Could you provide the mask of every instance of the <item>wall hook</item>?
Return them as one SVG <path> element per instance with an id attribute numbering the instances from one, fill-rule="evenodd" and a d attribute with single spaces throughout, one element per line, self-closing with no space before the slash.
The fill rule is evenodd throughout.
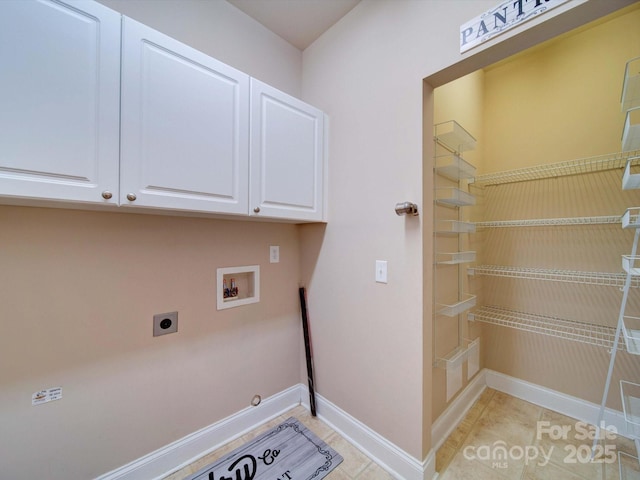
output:
<path id="1" fill-rule="evenodd" d="M 419 215 L 418 208 L 417 204 L 410 202 L 404 202 L 396 204 L 395 209 L 396 214 L 400 216 L 403 215 L 410 215 L 415 216 Z"/>

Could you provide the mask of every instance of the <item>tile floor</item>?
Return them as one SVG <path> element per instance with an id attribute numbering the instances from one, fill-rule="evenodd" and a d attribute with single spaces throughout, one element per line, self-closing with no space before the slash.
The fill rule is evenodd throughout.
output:
<path id="1" fill-rule="evenodd" d="M 196 472 L 252 439 L 256 436 L 281 423 L 292 416 L 296 418 L 339 453 L 345 460 L 325 478 L 332 480 L 393 480 L 393 477 L 356 448 L 350 444 L 341 436 L 316 417 L 312 417 L 307 409 L 302 406 L 298 406 L 217 450 L 167 477 L 163 480 L 181 480 Z"/>
<path id="2" fill-rule="evenodd" d="M 441 473 L 437 480 L 613 480 L 619 480 L 617 454 L 621 452 L 636 456 L 636 450 L 633 442 L 619 435 L 610 434 L 599 443 L 602 447 L 594 462 L 590 462 L 592 440 L 587 436 L 595 430 L 574 419 L 494 390 L 487 388 L 476 401 L 463 420 L 438 450 L 436 456 L 436 470 Z M 632 474 L 632 478 L 640 479 L 640 466 L 636 460 L 622 455 L 623 460 Z M 492 458 L 505 451 L 499 448 L 504 447 L 507 453 L 503 457 Z"/>
<path id="3" fill-rule="evenodd" d="M 587 462 L 592 440 L 582 438 L 589 434 L 588 428 L 576 420 L 497 391 L 487 388 L 473 405 L 463 420 L 438 450 L 436 456 L 436 469 L 439 473 L 438 480 L 619 480 L 617 456 L 619 452 L 636 456 L 635 444 L 621 436 L 603 439 L 600 461 Z M 325 478 L 332 480 L 393 480 L 393 477 L 320 420 L 311 416 L 304 407 L 299 406 L 165 478 L 164 480 L 182 480 L 263 432 L 293 415 L 343 456 L 344 461 Z M 633 478 L 640 478 L 640 466 L 638 462 L 623 455 Z M 507 455 L 493 460 L 491 456 L 506 451 Z"/>

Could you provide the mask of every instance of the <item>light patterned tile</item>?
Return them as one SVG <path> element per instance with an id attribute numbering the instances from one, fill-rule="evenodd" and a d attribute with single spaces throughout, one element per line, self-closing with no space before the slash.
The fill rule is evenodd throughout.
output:
<path id="1" fill-rule="evenodd" d="M 191 464 L 191 468 L 193 473 L 197 472 L 210 464 L 216 461 L 237 448 L 243 445 L 246 442 L 241 438 L 237 439 L 210 453 L 202 457 Z"/>
<path id="2" fill-rule="evenodd" d="M 446 468 L 453 458 L 457 452 L 457 447 L 458 446 L 448 440 L 436 451 L 436 471 L 440 472 Z"/>
<path id="3" fill-rule="evenodd" d="M 372 462 L 364 471 L 357 476 L 357 480 L 394 480 L 394 478 L 386 471 L 382 468 L 376 464 Z"/>
<path id="4" fill-rule="evenodd" d="M 536 464 L 529 465 L 524 474 L 523 480 L 584 480 L 580 476 L 573 472 L 551 463 L 550 463 L 543 466 Z"/>
<path id="5" fill-rule="evenodd" d="M 460 453 L 458 453 L 444 472 L 438 476 L 438 480 L 503 480 L 507 478 L 502 473 L 487 467 L 481 463 L 474 460 L 468 460 Z"/>
<path id="6" fill-rule="evenodd" d="M 329 480 L 354 480 L 339 466 L 328 474 L 326 478 Z"/>
<path id="7" fill-rule="evenodd" d="M 164 478 L 163 480 L 182 480 L 186 478 L 193 473 L 194 473 L 191 468 L 191 466 L 188 466 L 183 468 Z"/>
<path id="8" fill-rule="evenodd" d="M 352 478 L 354 478 L 362 472 L 371 462 L 371 460 L 359 450 L 348 442 L 341 436 L 336 433 L 334 433 L 325 440 L 332 448 L 342 456 L 344 460 L 340 465 L 340 469 L 342 470 Z"/>

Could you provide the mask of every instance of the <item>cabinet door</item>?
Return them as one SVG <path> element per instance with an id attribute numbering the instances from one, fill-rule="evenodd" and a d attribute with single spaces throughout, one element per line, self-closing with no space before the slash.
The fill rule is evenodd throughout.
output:
<path id="1" fill-rule="evenodd" d="M 0 4 L 0 196 L 24 199 L 45 199 L 118 204 L 120 44 L 121 15 L 97 3 L 65 3 L 47 0 L 2 0 Z M 111 199 L 103 199 L 102 192 L 111 192 Z"/>
<path id="2" fill-rule="evenodd" d="M 321 111 L 276 89 L 256 80 L 251 79 L 251 178 L 250 213 L 254 215 L 306 221 L 321 221 L 323 217 L 324 182 L 323 177 L 325 171 L 324 158 L 324 117 Z"/>
<path id="3" fill-rule="evenodd" d="M 123 23 L 121 154 L 121 206 L 140 206 L 179 210 L 248 214 L 248 123 L 249 77 L 242 73 L 202 53 L 133 20 L 125 17 Z"/>

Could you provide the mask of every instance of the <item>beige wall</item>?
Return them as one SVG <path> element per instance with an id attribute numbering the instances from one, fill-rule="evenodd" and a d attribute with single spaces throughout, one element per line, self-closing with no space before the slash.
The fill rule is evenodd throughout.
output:
<path id="1" fill-rule="evenodd" d="M 298 299 L 299 243 L 295 225 L 257 223 L 0 206 L 0 302 L 4 326 L 0 341 L 0 399 L 3 445 L 0 451 L 3 478 L 88 479 L 120 466 L 249 406 L 254 393 L 265 398 L 300 382 L 300 336 Z M 261 302 L 221 311 L 216 310 L 216 267 L 256 264 L 261 266 Z M 152 315 L 175 310 L 179 312 L 179 333 L 152 338 Z M 31 394 L 43 388 L 62 386 L 63 400 L 32 408 Z M 269 264 L 269 245 L 280 245 L 281 263 Z"/>
<path id="2" fill-rule="evenodd" d="M 112 470 L 250 406 L 254 393 L 265 398 L 300 383 L 301 335 L 297 290 L 299 279 L 299 237 L 295 225 L 0 206 L 0 307 L 3 329 L 0 338 L 0 477 L 85 480 Z M 296 96 L 301 90 L 301 52 L 225 2 L 106 0 L 102 2 L 178 38 Z M 261 302 L 252 305 L 216 311 L 216 267 L 260 264 L 262 270 Z M 152 315 L 179 310 L 179 333 L 152 338 Z M 36 407 L 30 406 L 33 391 L 61 385 L 64 399 Z M 269 264 L 269 245 L 280 245 L 281 263 Z"/>
<path id="3" fill-rule="evenodd" d="M 467 73 L 524 44 L 532 44 L 577 22 L 622 2 L 571 2 L 546 18 L 560 19 L 542 24 L 537 19 L 504 38 L 526 31 L 513 42 L 494 41 L 466 56 L 472 62 L 459 64 L 458 26 L 495 4 L 495 0 L 364 1 L 303 54 L 302 89 L 299 53 L 223 2 L 102 0 L 107 4 L 213 55 L 247 73 L 323 108 L 331 117 L 329 225 L 301 226 L 0 206 L 0 303 L 6 328 L 0 338 L 0 404 L 5 442 L 0 450 L 0 463 L 9 478 L 44 476 L 51 479 L 86 479 L 117 467 L 247 406 L 254 393 L 267 396 L 302 381 L 300 329 L 296 292 L 299 280 L 308 285 L 318 389 L 322 395 L 421 461 L 431 449 L 431 268 L 427 261 L 432 252 L 430 142 L 423 143 L 423 123 L 429 133 L 432 125 L 432 86 L 447 77 Z M 263 267 L 263 290 L 260 304 L 221 312 L 215 311 L 213 277 L 216 267 L 256 263 Z M 151 314 L 175 309 L 180 311 L 180 333 L 152 339 Z M 63 386 L 64 399 L 36 408 L 30 406 L 30 393 L 52 386 Z M 396 201 L 418 201 L 422 213 L 419 218 L 400 218 L 392 211 Z M 374 260 L 389 260 L 389 284 L 374 283 Z M 281 264 L 268 265 L 268 245 L 281 245 Z M 421 80 L 438 73 L 426 87 Z M 41 432 L 57 434 L 54 441 Z"/>
<path id="4" fill-rule="evenodd" d="M 303 226 L 303 253 L 306 239 L 323 235 L 315 271 L 304 273 L 316 302 L 314 313 L 314 346 L 318 388 L 321 394 L 416 458 L 424 459 L 431 449 L 432 392 L 431 275 L 432 236 L 431 215 L 433 179 L 431 173 L 433 145 L 422 136 L 430 137 L 433 121 L 432 87 L 459 77 L 603 14 L 602 9 L 615 9 L 625 2 L 570 2 L 559 8 L 461 57 L 458 51 L 459 26 L 494 5 L 496 1 L 383 1 L 365 0 L 303 53 L 303 96 L 331 115 L 329 224 L 322 233 Z M 394 203 L 406 200 L 420 202 L 421 218 L 399 218 L 393 212 Z M 389 284 L 374 283 L 374 260 L 389 260 Z"/>
<path id="5" fill-rule="evenodd" d="M 302 52 L 232 5 L 222 0 L 97 0 L 102 4 L 160 31 L 193 47 L 266 83 L 297 97 L 301 95 Z"/>

